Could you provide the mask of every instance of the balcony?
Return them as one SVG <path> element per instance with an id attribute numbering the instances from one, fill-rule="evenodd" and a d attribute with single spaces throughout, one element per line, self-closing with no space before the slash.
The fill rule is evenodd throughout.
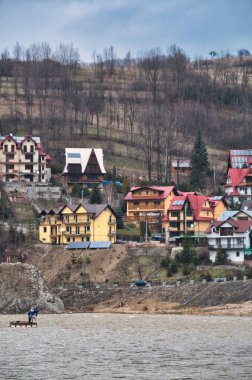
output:
<path id="1" fill-rule="evenodd" d="M 234 249 L 232 250 L 239 249 L 245 249 L 245 245 L 243 244 L 221 244 L 221 248 L 224 250 L 225 250 Z M 208 245 L 209 250 L 212 251 L 214 250 L 215 252 L 218 248 L 218 245 Z"/>
<path id="2" fill-rule="evenodd" d="M 108 236 L 115 236 L 116 235 L 116 231 L 110 231 L 108 234 Z"/>

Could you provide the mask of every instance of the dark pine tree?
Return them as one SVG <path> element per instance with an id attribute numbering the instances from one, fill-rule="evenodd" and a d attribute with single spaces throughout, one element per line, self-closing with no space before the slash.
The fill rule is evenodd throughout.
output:
<path id="1" fill-rule="evenodd" d="M 220 242 L 218 242 L 218 245 L 216 253 L 215 262 L 216 265 L 224 265 L 228 263 L 227 256 L 227 255 L 223 249 L 222 248 Z"/>
<path id="2" fill-rule="evenodd" d="M 95 184 L 92 189 L 91 193 L 90 194 L 90 198 L 89 200 L 91 204 L 101 204 L 102 202 L 102 196 L 99 188 L 97 184 Z"/>
<path id="3" fill-rule="evenodd" d="M 191 155 L 191 172 L 190 183 L 193 189 L 196 190 L 201 190 L 206 187 L 206 178 L 208 174 L 209 170 L 208 154 L 207 151 L 204 141 L 201 134 L 201 131 L 199 130 L 197 135 Z"/>

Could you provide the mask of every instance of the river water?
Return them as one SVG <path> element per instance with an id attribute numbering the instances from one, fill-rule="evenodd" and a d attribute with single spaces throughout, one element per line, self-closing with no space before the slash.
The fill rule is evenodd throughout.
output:
<path id="1" fill-rule="evenodd" d="M 61 315 L 38 315 L 38 328 L 9 327 L 9 320 L 25 320 L 27 316 L 0 316 L 0 380 L 9 380 L 22 379 L 26 380 L 77 379 L 100 379 L 107 380 L 114 379 L 154 380 L 187 379 L 200 380 L 237 379 L 252 379 L 252 317 L 218 317 L 166 315 L 80 314 L 63 314 Z"/>

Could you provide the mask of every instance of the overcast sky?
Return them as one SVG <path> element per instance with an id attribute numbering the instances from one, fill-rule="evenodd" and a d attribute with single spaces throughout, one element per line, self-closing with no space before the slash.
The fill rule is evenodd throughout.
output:
<path id="1" fill-rule="evenodd" d="M 183 49 L 192 59 L 199 56 L 208 57 L 211 50 L 220 51 L 228 51 L 232 54 L 237 54 L 238 49 L 245 48 L 252 52 L 252 0 L 0 0 L 0 52 L 7 46 L 11 52 L 17 41 L 26 47 L 33 43 L 48 41 L 54 50 L 60 41 L 67 44 L 73 43 L 78 48 L 82 60 L 91 61 L 93 50 L 102 54 L 105 47 L 113 45 L 118 57 L 123 58 L 129 50 L 134 57 L 141 51 L 145 51 L 154 47 L 160 47 L 165 54 L 168 47 L 174 43 Z"/>

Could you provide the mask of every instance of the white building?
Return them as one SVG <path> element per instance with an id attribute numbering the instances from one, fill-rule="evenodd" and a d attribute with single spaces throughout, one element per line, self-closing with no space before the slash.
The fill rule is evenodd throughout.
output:
<path id="1" fill-rule="evenodd" d="M 27 136 L 23 137 L 14 136 L 10 134 L 7 136 L 0 136 L 0 181 L 7 182 L 37 182 L 45 183 L 49 182 L 51 176 L 50 161 L 50 157 L 43 150 L 41 146 L 40 137 Z"/>
<path id="2" fill-rule="evenodd" d="M 227 259 L 235 263 L 241 264 L 244 262 L 245 250 L 251 248 L 252 244 L 252 220 L 234 220 L 230 218 L 230 219 L 223 221 L 214 221 L 208 229 L 207 232 L 207 236 L 210 255 L 210 261 L 215 262 L 217 250 L 220 243 L 222 249 L 227 253 Z"/>

